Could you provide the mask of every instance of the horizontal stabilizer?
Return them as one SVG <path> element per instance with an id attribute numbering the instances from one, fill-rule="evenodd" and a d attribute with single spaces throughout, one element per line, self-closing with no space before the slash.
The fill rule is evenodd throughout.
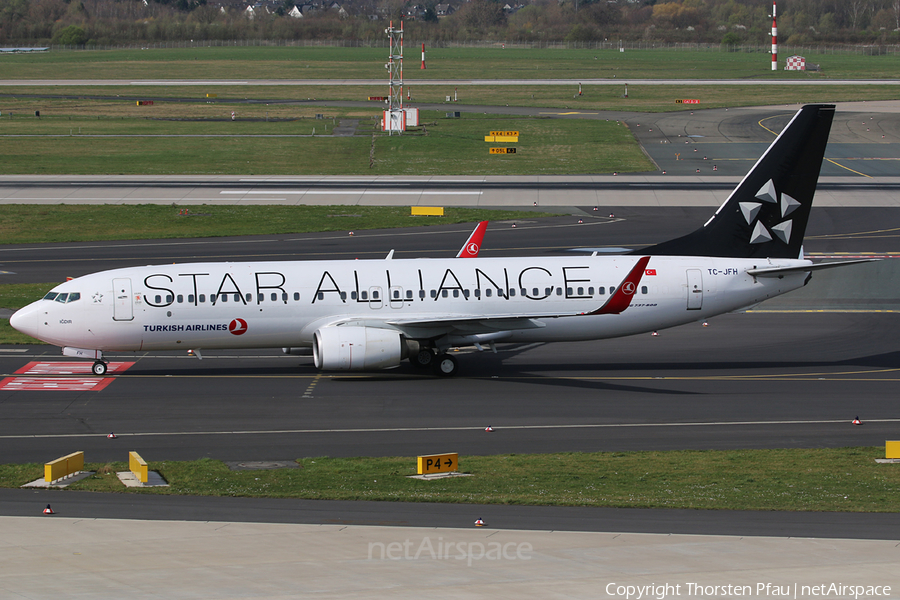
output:
<path id="1" fill-rule="evenodd" d="M 757 277 L 775 277 L 791 273 L 808 272 L 856 264 L 871 262 L 875 262 L 882 259 L 857 259 L 857 260 L 822 263 L 797 266 L 781 267 L 768 267 L 756 268 L 747 270 L 747 274 Z"/>

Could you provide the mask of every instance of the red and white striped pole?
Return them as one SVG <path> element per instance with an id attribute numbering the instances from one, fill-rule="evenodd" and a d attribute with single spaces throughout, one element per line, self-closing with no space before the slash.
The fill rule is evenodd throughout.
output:
<path id="1" fill-rule="evenodd" d="M 421 64 L 421 70 L 425 70 L 426 69 L 425 58 L 425 44 L 423 41 L 422 45 Z"/>
<path id="2" fill-rule="evenodd" d="M 771 67 L 773 71 L 777 71 L 777 36 L 776 13 L 776 0 L 773 0 L 773 12 L 772 16 L 773 20 L 772 27 L 772 60 Z"/>

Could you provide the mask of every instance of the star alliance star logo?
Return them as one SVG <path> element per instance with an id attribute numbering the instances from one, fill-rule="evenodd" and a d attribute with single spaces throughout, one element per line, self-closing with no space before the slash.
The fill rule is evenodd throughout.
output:
<path id="1" fill-rule="evenodd" d="M 761 221 L 756 220 L 764 203 L 775 204 L 779 206 L 782 219 L 796 210 L 802 204 L 788 195 L 782 192 L 780 202 L 773 182 L 771 179 L 760 188 L 755 197 L 763 202 L 740 202 L 739 207 L 748 225 L 752 225 L 756 222 L 750 237 L 750 244 L 759 244 L 773 241 L 773 235 L 786 244 L 790 242 L 792 226 L 792 220 L 787 220 L 771 227 L 771 231 L 765 227 Z"/>
<path id="2" fill-rule="evenodd" d="M 98 292 L 92 295 L 92 297 L 93 303 L 102 303 L 103 294 L 102 294 Z"/>

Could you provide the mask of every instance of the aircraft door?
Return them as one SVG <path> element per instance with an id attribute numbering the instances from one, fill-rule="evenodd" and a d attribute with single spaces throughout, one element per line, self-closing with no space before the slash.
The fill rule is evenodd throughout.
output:
<path id="1" fill-rule="evenodd" d="M 402 308 L 404 304 L 403 295 L 403 291 L 402 287 L 396 286 L 391 286 L 389 291 L 390 297 L 390 307 L 395 309 Z"/>
<path id="2" fill-rule="evenodd" d="M 688 290 L 687 305 L 687 310 L 698 310 L 702 309 L 703 291 L 702 272 L 698 269 L 687 269 L 687 286 Z"/>
<path id="3" fill-rule="evenodd" d="M 380 309 L 383 303 L 382 292 L 382 288 L 378 286 L 374 286 L 369 288 L 369 294 L 370 296 L 369 305 L 371 309 Z"/>
<path id="4" fill-rule="evenodd" d="M 130 278 L 118 278 L 113 280 L 114 302 L 114 312 L 113 319 L 117 321 L 129 321 L 133 320 L 132 288 Z"/>

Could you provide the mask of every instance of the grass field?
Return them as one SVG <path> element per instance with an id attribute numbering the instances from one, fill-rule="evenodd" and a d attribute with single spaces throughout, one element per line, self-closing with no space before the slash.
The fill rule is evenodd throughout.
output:
<path id="1" fill-rule="evenodd" d="M 897 78 L 900 57 L 805 53 L 807 61 L 822 65 L 819 72 L 771 71 L 770 56 L 766 53 L 672 50 L 632 50 L 622 53 L 615 50 L 563 49 L 477 48 L 430 48 L 426 52 L 427 70 L 419 69 L 416 40 L 406 40 L 412 66 L 404 71 L 405 82 L 413 85 L 421 79 L 583 79 L 596 78 L 639 79 L 670 78 L 701 79 L 748 78 L 788 80 Z M 0 79 L 207 79 L 386 79 L 384 65 L 387 55 L 386 48 L 268 47 L 197 48 L 183 49 L 125 50 L 55 52 L 3 56 L 0 62 Z M 784 58 L 788 56 L 789 49 L 781 48 Z"/>
<path id="2" fill-rule="evenodd" d="M 222 462 L 206 459 L 189 462 L 153 462 L 146 452 L 142 454 L 172 487 L 141 490 L 137 493 L 196 495 L 428 502 L 750 510 L 897 512 L 900 508 L 900 469 L 895 465 L 878 465 L 873 459 L 884 456 L 884 447 L 870 448 L 599 453 L 572 453 L 535 455 L 461 456 L 459 469 L 473 476 L 425 481 L 405 477 L 415 473 L 415 458 L 306 458 L 298 460 L 299 467 L 273 470 L 232 471 Z M 72 485 L 68 489 L 119 492 L 127 491 L 113 473 L 127 469 L 125 463 L 88 465 L 99 473 Z M 15 487 L 43 476 L 43 465 L 1 465 L 0 486 Z"/>
<path id="3" fill-rule="evenodd" d="M 371 118 L 360 121 L 356 137 L 333 137 L 317 133 L 331 130 L 338 117 L 322 120 L 300 119 L 276 123 L 264 121 L 264 109 L 255 109 L 256 120 L 210 121 L 179 105 L 180 113 L 196 121 L 148 120 L 143 115 L 129 117 L 97 111 L 96 117 L 66 114 L 66 107 L 42 111 L 41 118 L 16 116 L 3 123 L 2 135 L 15 142 L 0 146 L 0 174 L 267 174 L 472 175 L 559 174 L 646 171 L 654 168 L 640 150 L 627 127 L 617 122 L 472 115 L 459 119 L 446 119 L 443 113 L 423 111 L 420 117 L 425 125 L 402 136 L 375 135 L 376 121 Z M 489 156 L 484 136 L 497 129 L 521 131 L 515 156 Z"/>

